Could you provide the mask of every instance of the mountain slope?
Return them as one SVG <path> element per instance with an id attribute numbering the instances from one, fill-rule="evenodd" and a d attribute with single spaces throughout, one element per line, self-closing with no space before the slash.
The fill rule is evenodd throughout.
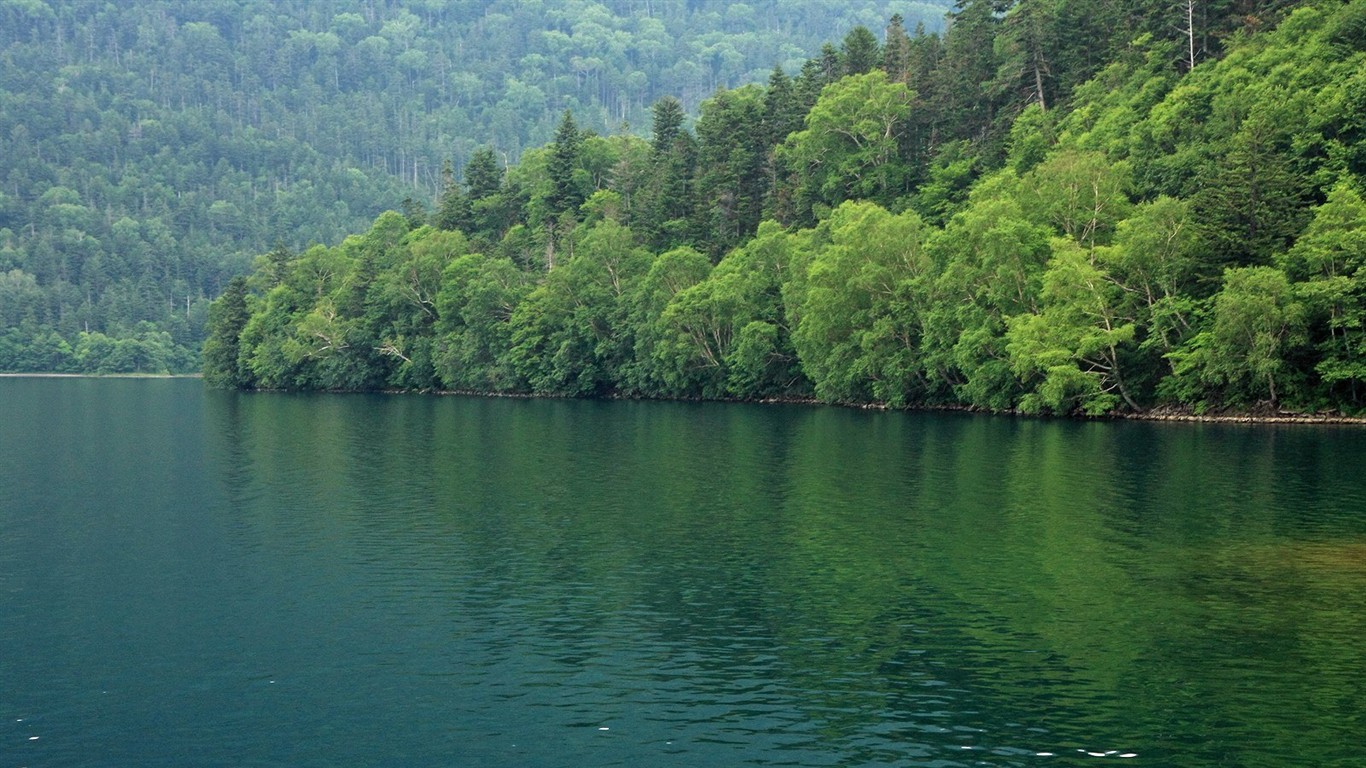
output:
<path id="1" fill-rule="evenodd" d="M 0 0 L 0 370 L 138 370 L 194 367 L 209 301 L 253 256 L 278 244 L 296 250 L 362 229 L 381 211 L 436 196 L 446 161 L 460 171 L 478 146 L 491 145 L 504 163 L 550 138 L 562 110 L 572 108 L 581 122 L 607 134 L 649 124 L 649 105 L 662 95 L 678 96 L 689 108 L 718 87 L 765 79 L 774 63 L 793 65 L 816 53 L 827 31 L 861 23 L 880 26 L 893 11 L 937 28 L 947 4 L 886 0 L 736 3 L 551 0 L 336 2 L 297 0 L 145 0 L 114 4 L 96 0 Z"/>

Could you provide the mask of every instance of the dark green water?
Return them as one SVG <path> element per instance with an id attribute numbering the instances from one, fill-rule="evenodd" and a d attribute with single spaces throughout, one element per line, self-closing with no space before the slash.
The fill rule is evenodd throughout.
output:
<path id="1" fill-rule="evenodd" d="M 1358 766 L 1366 763 L 1366 430 L 1075 423 L 786 407 L 371 396 L 247 395 L 207 391 L 194 381 L 0 379 L 0 766 L 1041 766 L 1107 763 L 1154 766 Z"/>

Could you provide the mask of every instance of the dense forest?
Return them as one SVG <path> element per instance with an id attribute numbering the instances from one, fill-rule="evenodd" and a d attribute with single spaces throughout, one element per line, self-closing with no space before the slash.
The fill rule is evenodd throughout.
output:
<path id="1" fill-rule="evenodd" d="M 818 51 L 831 30 L 878 24 L 896 12 L 934 32 L 941 28 L 948 1 L 862 0 L 688 0 L 336 0 L 132 0 L 0 0 L 0 370 L 97 372 L 196 370 L 208 303 L 262 251 L 336 242 L 407 200 L 428 202 L 441 190 L 447 163 L 459 174 L 480 146 L 488 146 L 504 166 L 550 138 L 563 109 L 602 135 L 648 131 L 651 105 L 665 94 L 679 98 L 689 113 L 719 88 L 764 81 L 774 63 L 793 68 Z"/>
<path id="2" fill-rule="evenodd" d="M 598 396 L 737 398 L 814 397 L 823 401 L 1097 414 L 1171 407 L 1360 411 L 1366 392 L 1366 201 L 1366 1 L 1118 3 L 1102 0 L 962 2 L 945 33 L 911 31 L 895 16 L 879 36 L 860 26 L 793 71 L 776 66 L 765 84 L 720 91 L 703 102 L 693 125 L 680 101 L 665 96 L 652 106 L 651 139 L 591 131 L 566 109 L 551 142 L 506 168 L 489 148 L 474 151 L 460 178 L 448 171 L 433 208 L 391 212 L 335 247 L 271 250 L 248 278 L 235 279 L 212 309 L 204 375 L 218 385 L 275 389 L 446 389 Z"/>

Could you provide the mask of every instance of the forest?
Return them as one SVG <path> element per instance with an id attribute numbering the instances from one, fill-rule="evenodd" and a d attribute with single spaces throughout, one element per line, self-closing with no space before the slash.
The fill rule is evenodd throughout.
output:
<path id="1" fill-rule="evenodd" d="M 688 0 L 194 0 L 130 0 L 0 0 L 0 371 L 197 371 L 209 302 L 259 254 L 278 245 L 298 251 L 363 230 L 382 212 L 438 195 L 447 163 L 461 173 L 477 148 L 488 145 L 504 165 L 550 140 L 561 112 L 571 108 L 582 125 L 604 135 L 646 132 L 654 101 L 672 94 L 691 112 L 719 88 L 764 81 L 775 63 L 794 68 L 817 51 L 830 31 L 878 24 L 896 12 L 932 31 L 941 29 L 947 3 L 898 0 Z"/>
<path id="2" fill-rule="evenodd" d="M 667 95 L 652 104 L 650 138 L 596 132 L 565 109 L 550 143 L 506 165 L 489 145 L 474 151 L 459 177 L 447 167 L 436 201 L 380 215 L 366 233 L 296 252 L 280 246 L 259 257 L 250 276 L 233 279 L 210 311 L 203 375 L 213 384 L 244 389 L 437 390 L 670 398 L 813 398 L 827 402 L 1095 415 L 1166 408 L 1360 412 L 1366 395 L 1366 270 L 1366 1 L 1117 3 L 1100 0 L 960 3 L 944 33 L 908 28 L 894 16 L 879 35 L 860 25 L 792 71 L 779 63 L 763 84 L 716 91 L 690 120 L 684 103 Z"/>

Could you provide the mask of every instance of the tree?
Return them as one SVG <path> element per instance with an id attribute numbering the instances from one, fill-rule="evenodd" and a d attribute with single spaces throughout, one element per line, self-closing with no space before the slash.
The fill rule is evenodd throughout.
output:
<path id="1" fill-rule="evenodd" d="M 232 279 L 223 293 L 210 307 L 208 337 L 205 342 L 203 352 L 203 371 L 205 382 L 213 387 L 238 389 L 249 388 L 252 384 L 251 372 L 244 362 L 241 346 L 241 336 L 251 316 L 247 301 L 247 281 L 245 277 L 239 276 Z"/>
<path id="2" fill-rule="evenodd" d="M 798 100 L 794 85 L 791 79 L 780 66 L 775 66 L 770 76 L 764 95 L 763 119 L 765 143 L 770 150 L 780 144 L 791 133 L 801 129 L 804 112 Z"/>
<path id="3" fill-rule="evenodd" d="M 946 139 L 972 139 L 980 142 L 987 139 L 994 126 L 998 104 L 982 84 L 992 82 L 999 68 L 994 43 L 999 23 L 996 0 L 970 0 L 951 16 L 951 26 L 945 38 L 934 81 L 933 101 L 940 106 L 940 124 L 944 130 Z"/>
<path id="4" fill-rule="evenodd" d="M 898 158 L 899 139 L 915 96 L 904 84 L 889 82 L 885 72 L 877 70 L 866 74 L 850 76 L 827 87 L 806 117 L 804 130 L 789 136 L 780 151 L 794 174 L 799 196 L 809 202 L 794 213 L 798 222 L 810 223 L 815 219 L 809 206 L 815 204 L 833 207 L 846 199 L 865 199 L 887 203 L 906 192 L 907 169 Z"/>
<path id="5" fill-rule="evenodd" d="M 516 309 L 533 287 L 529 275 L 505 258 L 491 258 L 478 254 L 468 254 L 455 259 L 444 270 L 437 300 L 438 318 L 434 363 L 442 384 L 449 389 L 488 391 L 516 391 L 525 387 L 525 382 L 516 375 L 507 358 L 512 336 L 512 318 Z"/>
<path id="6" fill-rule="evenodd" d="M 1012 93 L 1023 102 L 1037 104 L 1040 110 L 1046 111 L 1054 98 L 1050 84 L 1053 78 L 1053 67 L 1049 60 L 1051 53 L 1058 47 L 1053 35 L 1058 22 L 1054 15 L 1060 11 L 1058 4 L 1044 0 L 1016 3 L 1006 16 L 1000 33 L 996 38 L 997 56 L 1001 64 L 993 87 L 1004 93 Z"/>
<path id="7" fill-rule="evenodd" d="M 869 72 L 881 62 L 880 46 L 871 31 L 861 25 L 853 28 L 845 37 L 840 51 L 841 75 L 845 76 L 863 74 Z"/>
<path id="8" fill-rule="evenodd" d="M 766 223 L 745 247 L 729 253 L 704 279 L 675 293 L 660 314 L 653 330 L 652 364 L 662 392 L 677 396 L 724 397 L 756 397 L 776 391 L 789 391 L 801 373 L 795 370 L 796 356 L 782 327 L 780 283 L 789 270 L 791 238 L 773 223 Z"/>
<path id="9" fill-rule="evenodd" d="M 1084 248 L 1073 240 L 1059 239 L 1053 241 L 1053 256 L 1042 278 L 1041 311 L 1009 317 L 1006 349 L 1013 369 L 1030 391 L 1021 399 L 1020 408 L 1033 413 L 1043 409 L 1065 414 L 1078 408 L 1091 416 L 1111 411 L 1121 402 L 1134 411 L 1143 410 L 1126 385 L 1123 356 L 1136 339 L 1136 323 L 1123 314 L 1122 290 L 1097 264 L 1096 250 Z"/>
<path id="10" fill-rule="evenodd" d="M 475 150 L 464 170 L 464 179 L 469 198 L 475 202 L 497 195 L 502 186 L 504 171 L 492 147 L 484 146 Z"/>
<path id="11" fill-rule="evenodd" d="M 912 43 L 905 29 L 903 17 L 899 14 L 894 14 L 890 19 L 885 34 L 885 40 L 882 50 L 881 68 L 886 71 L 893 82 L 909 82 L 911 75 Z"/>
<path id="12" fill-rule="evenodd" d="M 575 213 L 586 197 L 576 177 L 581 157 L 584 137 L 578 129 L 570 110 L 566 110 L 557 129 L 554 143 L 550 146 L 546 166 L 550 188 L 545 200 L 547 211 L 544 219 L 546 228 L 545 265 L 547 270 L 554 269 L 556 248 L 561 237 L 573 228 Z"/>
<path id="13" fill-rule="evenodd" d="M 686 116 L 681 103 L 675 98 L 670 96 L 659 100 L 652 107 L 653 118 L 652 131 L 652 152 L 656 158 L 663 156 L 672 150 L 675 141 L 682 130 Z"/>
<path id="14" fill-rule="evenodd" d="M 442 175 L 443 186 L 436 210 L 432 218 L 432 223 L 438 230 L 457 230 L 468 233 L 474 229 L 474 215 L 470 197 L 464 194 L 455 180 L 453 169 L 449 160 L 444 163 Z"/>
<path id="15" fill-rule="evenodd" d="M 769 178 L 766 172 L 768 150 L 763 127 L 764 97 L 759 88 L 752 86 L 741 89 L 721 92 L 704 103 L 697 125 L 698 165 L 702 172 L 697 182 L 699 235 L 714 260 L 752 235 L 758 226 L 769 187 Z"/>
<path id="16" fill-rule="evenodd" d="M 673 249 L 654 258 L 646 274 L 636 282 L 626 297 L 626 321 L 635 343 L 631 359 L 624 367 L 621 383 L 624 391 L 634 394 L 647 396 L 667 391 L 671 385 L 667 371 L 661 371 L 656 353 L 661 339 L 659 320 L 669 303 L 681 292 L 703 281 L 713 268 L 708 257 L 687 246 Z"/>
<path id="17" fill-rule="evenodd" d="M 575 211 L 586 198 L 575 177 L 575 172 L 578 168 L 584 139 L 575 122 L 571 110 L 566 110 L 556 131 L 554 142 L 551 146 L 546 168 L 552 189 L 547 202 L 552 215 Z"/>
<path id="18" fill-rule="evenodd" d="M 865 401 L 875 396 L 899 405 L 926 393 L 916 354 L 921 344 L 923 318 L 932 268 L 924 246 L 924 225 L 913 211 L 896 216 L 869 202 L 846 202 L 833 211 L 828 221 L 829 242 L 817 248 L 796 288 L 787 291 L 797 321 L 792 338 L 804 372 L 813 382 L 817 396 L 828 401 Z"/>
<path id="19" fill-rule="evenodd" d="M 1124 219 L 1129 207 L 1127 165 L 1110 161 L 1098 152 L 1066 150 L 1054 154 L 1023 177 L 1021 201 L 1027 215 L 1033 220 L 1052 224 L 1063 234 L 1088 247 L 1108 243 L 1118 222 Z"/>
<path id="20" fill-rule="evenodd" d="M 1277 406 L 1285 395 L 1295 393 L 1301 374 L 1288 364 L 1289 357 L 1305 342 L 1305 306 L 1296 298 L 1286 273 L 1271 267 L 1246 267 L 1225 270 L 1223 288 L 1213 298 L 1212 323 L 1209 329 L 1196 335 L 1177 354 L 1176 386 L 1189 398 L 1201 393 L 1231 405 L 1260 402 Z"/>
<path id="21" fill-rule="evenodd" d="M 1344 180 L 1334 186 L 1324 204 L 1315 211 L 1314 219 L 1292 248 L 1278 259 L 1278 263 L 1295 282 L 1294 288 L 1309 312 L 1311 339 L 1316 348 L 1318 361 L 1313 368 L 1334 398 L 1358 407 L 1366 395 L 1362 385 L 1366 380 L 1366 215 L 1366 202 L 1352 185 Z"/>
<path id="22" fill-rule="evenodd" d="M 935 279 L 934 298 L 925 326 L 924 363 L 929 379 L 950 390 L 957 401 L 996 410 L 1014 407 L 1021 392 L 1006 349 L 1007 317 L 1038 312 L 1043 271 L 1051 254 L 1049 229 L 1028 218 L 1017 201 L 1020 181 L 1004 170 L 980 182 L 967 206 L 926 244 L 939 269 Z"/>
<path id="23" fill-rule="evenodd" d="M 1304 224 L 1307 179 L 1292 166 L 1290 155 L 1292 144 L 1290 129 L 1294 119 L 1289 113 L 1273 115 L 1267 101 L 1260 101 L 1256 113 L 1243 122 L 1224 150 L 1228 153 L 1212 170 L 1212 176 L 1193 197 L 1199 220 L 1221 266 L 1241 266 L 1268 263 L 1274 254 L 1285 249 Z"/>

